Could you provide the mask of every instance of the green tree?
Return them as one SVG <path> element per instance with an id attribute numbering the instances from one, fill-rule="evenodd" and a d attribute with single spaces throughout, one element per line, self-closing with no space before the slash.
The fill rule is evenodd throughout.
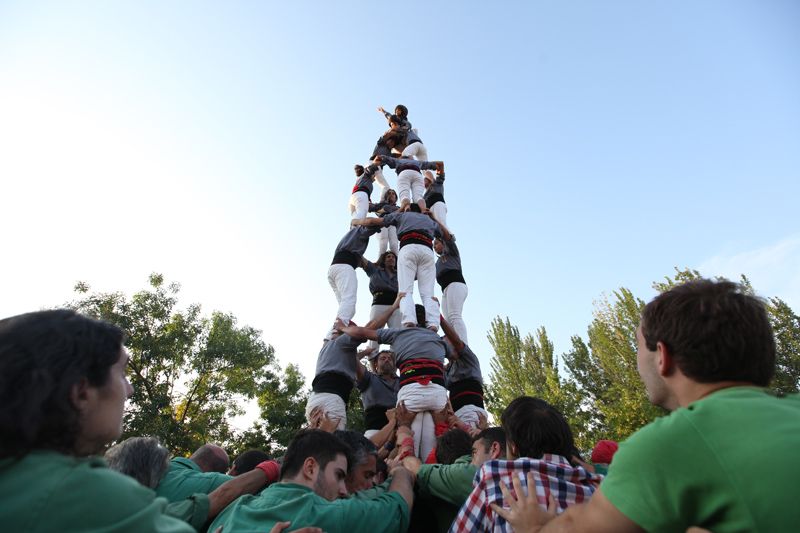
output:
<path id="1" fill-rule="evenodd" d="M 129 375 L 134 390 L 124 422 L 123 438 L 136 435 L 157 435 L 173 453 L 186 455 L 207 441 L 231 443 L 236 437 L 228 422 L 229 417 L 242 413 L 242 400 L 264 398 L 264 410 L 270 402 L 276 403 L 274 395 L 297 393 L 302 387 L 302 378 L 296 370 L 287 370 L 282 384 L 273 349 L 261 339 L 261 332 L 248 326 L 238 326 L 235 316 L 215 311 L 210 317 L 202 316 L 199 304 L 181 310 L 177 307 L 179 287 L 176 283 L 166 285 L 162 275 L 152 274 L 149 279 L 149 287 L 128 298 L 122 293 L 91 293 L 86 282 L 75 285 L 80 298 L 68 305 L 86 314 L 111 321 L 124 329 L 128 334 L 126 345 L 130 354 Z M 269 435 L 275 433 L 281 441 L 285 441 L 279 425 L 259 428 Z M 291 410 L 283 411 L 287 417 Z"/>
<path id="2" fill-rule="evenodd" d="M 497 420 L 510 401 L 519 396 L 526 395 L 538 397 L 547 401 L 564 413 L 572 428 L 579 448 L 589 446 L 587 430 L 589 419 L 588 413 L 582 408 L 583 396 L 574 383 L 567 381 L 560 376 L 558 368 L 558 359 L 544 327 L 539 328 L 533 336 L 529 334 L 524 339 L 520 337 L 519 329 L 511 324 L 508 318 L 504 320 L 498 317 L 492 322 L 492 329 L 488 337 L 496 355 L 491 362 L 491 375 L 486 387 L 487 408 Z"/>
<path id="3" fill-rule="evenodd" d="M 591 433 L 595 440 L 604 439 L 622 440 L 656 417 L 664 413 L 662 409 L 651 405 L 637 370 L 635 332 L 644 303 L 633 295 L 630 290 L 622 288 L 613 293 L 613 300 L 605 299 L 595 304 L 594 318 L 588 329 L 588 345 L 578 335 L 572 338 L 573 349 L 564 355 L 565 364 L 578 388 L 586 393 L 592 412 Z"/>

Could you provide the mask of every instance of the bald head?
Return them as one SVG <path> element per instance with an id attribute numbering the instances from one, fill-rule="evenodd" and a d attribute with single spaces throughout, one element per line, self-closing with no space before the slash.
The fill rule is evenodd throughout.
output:
<path id="1" fill-rule="evenodd" d="M 228 455 L 223 448 L 213 444 L 205 444 L 196 450 L 190 458 L 194 462 L 198 465 L 203 472 L 211 472 L 226 473 L 229 467 L 229 459 Z"/>

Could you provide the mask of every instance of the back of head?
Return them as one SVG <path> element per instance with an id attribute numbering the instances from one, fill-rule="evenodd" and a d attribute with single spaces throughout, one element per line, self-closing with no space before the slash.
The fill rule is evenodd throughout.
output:
<path id="1" fill-rule="evenodd" d="M 743 287 L 733 282 L 700 279 L 677 286 L 659 295 L 646 305 L 642 313 L 641 330 L 648 349 L 654 352 L 661 341 L 669 350 L 681 372 L 690 379 L 703 383 L 726 381 L 743 381 L 767 387 L 775 372 L 775 341 L 764 304 L 757 298 L 746 293 Z"/>
<path id="2" fill-rule="evenodd" d="M 203 472 L 209 472 L 226 473 L 229 467 L 229 458 L 226 452 L 219 446 L 212 444 L 205 444 L 196 450 L 189 458 L 198 465 Z"/>
<path id="3" fill-rule="evenodd" d="M 309 429 L 298 432 L 290 443 L 284 456 L 280 476 L 281 481 L 292 478 L 299 473 L 305 460 L 311 456 L 319 465 L 323 470 L 330 461 L 334 460 L 338 455 L 344 455 L 347 459 L 349 465 L 354 462 L 349 446 L 336 436 L 321 430 Z"/>
<path id="4" fill-rule="evenodd" d="M 416 213 L 421 213 L 421 209 L 419 205 L 415 203 L 413 203 L 409 205 L 409 211 Z"/>
<path id="5" fill-rule="evenodd" d="M 332 434 L 337 437 L 349 447 L 351 454 L 352 461 L 348 461 L 348 470 L 351 471 L 357 466 L 365 462 L 370 455 L 377 456 L 377 448 L 374 443 L 365 437 L 362 433 L 349 430 L 337 430 Z"/>
<path id="6" fill-rule="evenodd" d="M 544 400 L 527 396 L 523 396 L 515 399 L 510 403 L 501 415 L 501 424 L 506 433 L 508 448 L 518 457 L 525 457 L 540 459 L 544 453 L 563 456 L 569 459 L 575 448 L 572 432 L 564 416 L 556 409 Z"/>
<path id="7" fill-rule="evenodd" d="M 483 430 L 473 438 L 473 442 L 480 441 L 484 447 L 484 448 L 489 449 L 494 442 L 497 442 L 501 450 L 505 453 L 506 445 L 506 437 L 505 430 L 500 427 L 490 427 Z"/>
<path id="8" fill-rule="evenodd" d="M 469 434 L 460 429 L 452 429 L 441 435 L 436 442 L 436 449 L 435 454 L 437 463 L 444 464 L 452 464 L 459 458 L 465 455 L 470 455 L 472 450 L 471 448 L 473 440 Z"/>
<path id="9" fill-rule="evenodd" d="M 153 489 L 157 486 L 169 467 L 170 452 L 160 444 L 158 439 L 151 437 L 131 437 L 113 446 L 107 450 L 104 457 L 110 468 L 135 479 L 141 484 L 149 488 Z"/>
<path id="10" fill-rule="evenodd" d="M 251 471 L 261 462 L 269 460 L 270 456 L 266 453 L 257 449 L 251 449 L 240 454 L 233 462 L 230 470 L 227 474 L 237 476 Z"/>
<path id="11" fill-rule="evenodd" d="M 85 379 L 91 386 L 100 387 L 108 381 L 110 368 L 119 360 L 124 340 L 123 331 L 112 324 L 86 317 L 71 310 L 52 310 L 24 314 L 0 321 L 0 457 L 21 456 L 35 449 L 48 449 L 69 453 L 73 452 L 81 428 L 79 414 L 70 397 L 73 386 Z"/>
<path id="12" fill-rule="evenodd" d="M 415 304 L 415 310 L 417 322 L 418 327 L 426 327 L 426 315 L 424 306 L 421 304 Z"/>

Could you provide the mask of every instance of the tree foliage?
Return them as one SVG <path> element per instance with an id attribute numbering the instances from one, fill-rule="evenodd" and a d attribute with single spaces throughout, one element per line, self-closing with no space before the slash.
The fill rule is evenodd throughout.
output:
<path id="1" fill-rule="evenodd" d="M 283 375 L 275 360 L 274 350 L 262 340 L 260 331 L 248 326 L 239 326 L 234 315 L 216 312 L 204 317 L 198 304 L 183 309 L 177 308 L 179 284 L 165 284 L 162 275 L 151 274 L 148 287 L 129 298 L 121 293 L 91 293 L 87 283 L 78 283 L 75 288 L 80 297 L 68 305 L 83 313 L 110 321 L 122 327 L 128 334 L 126 345 L 130 356 L 129 377 L 134 389 L 125 418 L 122 438 L 144 435 L 158 436 L 174 454 L 188 454 L 205 442 L 232 443 L 244 437 L 235 434 L 229 423 L 230 417 L 241 414 L 243 400 L 259 399 L 264 420 L 249 431 L 252 437 L 258 431 L 267 442 L 285 443 L 287 427 L 297 428 L 295 402 L 302 398 L 303 379 L 296 367 L 289 367 Z M 280 404 L 278 411 L 269 407 Z"/>
<path id="2" fill-rule="evenodd" d="M 635 333 L 644 303 L 624 286 L 595 304 L 593 319 L 587 330 L 587 340 L 578 335 L 572 337 L 570 350 L 563 354 L 559 361 L 543 327 L 523 338 L 508 318 L 494 320 L 488 337 L 496 354 L 492 358 L 490 382 L 487 386 L 487 408 L 497 418 L 511 400 L 521 395 L 537 396 L 559 408 L 571 424 L 579 449 L 588 450 L 599 439 L 622 440 L 658 416 L 665 414 L 664 410 L 650 404 L 637 370 Z M 776 376 L 771 386 L 781 393 L 799 392 L 800 388 L 800 318 L 780 297 L 767 299 L 767 308 L 775 334 L 777 353 Z M 702 277 L 697 270 L 676 268 L 675 274 L 652 286 L 661 293 L 681 283 Z M 742 275 L 740 282 L 748 292 L 755 293 L 748 279 Z"/>

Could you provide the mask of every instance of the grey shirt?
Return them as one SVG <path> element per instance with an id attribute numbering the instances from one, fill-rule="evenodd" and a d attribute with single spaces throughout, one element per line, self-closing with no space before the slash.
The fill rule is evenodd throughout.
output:
<path id="1" fill-rule="evenodd" d="M 367 261 L 366 262 L 364 269 L 370 279 L 369 286 L 370 293 L 373 295 L 378 292 L 389 292 L 398 293 L 398 282 L 396 273 L 392 274 L 382 268 L 377 267 L 374 263 Z"/>
<path id="2" fill-rule="evenodd" d="M 428 359 L 444 363 L 444 359 L 450 352 L 449 344 L 442 339 L 434 332 L 426 328 L 411 327 L 407 328 L 398 328 L 382 329 L 377 331 L 378 340 L 379 344 L 391 344 L 392 350 L 395 354 L 398 367 L 402 364 L 414 359 Z"/>
<path id="3" fill-rule="evenodd" d="M 475 379 L 482 384 L 482 374 L 479 361 L 477 357 L 465 343 L 463 348 L 459 353 L 459 358 L 451 361 L 446 370 L 446 383 L 448 387 L 452 384 L 467 379 Z"/>
<path id="4" fill-rule="evenodd" d="M 382 156 L 382 162 L 391 168 L 396 170 L 398 173 L 404 170 L 409 169 L 415 170 L 419 172 L 422 170 L 436 170 L 436 163 L 429 161 L 422 161 L 406 158 L 398 158 Z"/>
<path id="5" fill-rule="evenodd" d="M 361 176 L 357 177 L 355 185 L 352 192 L 354 193 L 360 190 L 366 192 L 369 199 L 373 191 L 373 177 L 378 168 L 375 164 L 369 164 L 364 170 Z"/>
<path id="6" fill-rule="evenodd" d="M 444 173 L 437 173 L 435 179 L 425 193 L 423 197 L 428 208 L 432 207 L 436 202 L 445 202 L 444 197 L 444 185 L 445 177 Z"/>
<path id="7" fill-rule="evenodd" d="M 397 402 L 397 396 L 400 386 L 400 381 L 397 377 L 392 381 L 387 380 L 367 370 L 362 379 L 357 383 L 357 387 L 361 394 L 362 402 L 365 409 L 378 406 L 380 407 L 393 408 Z"/>
<path id="8" fill-rule="evenodd" d="M 443 246 L 442 255 L 439 256 L 436 262 L 436 273 L 437 279 L 446 272 L 455 270 L 460 271 L 462 270 L 460 255 L 458 248 L 455 241 L 455 236 L 451 236 L 451 239 L 448 241 L 444 239 L 441 240 Z"/>
<path id="9" fill-rule="evenodd" d="M 347 232 L 337 245 L 335 253 L 344 252 L 349 252 L 359 256 L 363 255 L 367 248 L 369 243 L 369 237 L 380 230 L 380 226 L 356 226 Z"/>
<path id="10" fill-rule="evenodd" d="M 417 232 L 425 235 L 432 239 L 441 236 L 441 232 L 438 224 L 430 217 L 424 214 L 411 211 L 403 212 L 398 211 L 385 216 L 382 220 L 384 226 L 393 225 L 397 227 L 398 238 L 407 232 Z"/>
<path id="11" fill-rule="evenodd" d="M 363 339 L 356 339 L 345 334 L 341 334 L 337 338 L 325 342 L 319 353 L 316 366 L 315 377 L 325 373 L 336 373 L 344 376 L 355 382 L 356 374 L 356 352 L 357 348 L 363 341 Z"/>

